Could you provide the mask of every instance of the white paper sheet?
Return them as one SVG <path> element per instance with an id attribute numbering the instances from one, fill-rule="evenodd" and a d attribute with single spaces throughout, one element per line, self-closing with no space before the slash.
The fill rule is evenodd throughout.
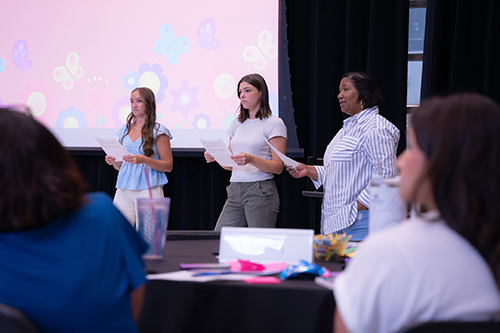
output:
<path id="1" fill-rule="evenodd" d="M 181 270 L 167 273 L 153 274 L 149 274 L 145 277 L 149 280 L 162 280 L 181 281 L 204 282 L 216 280 L 233 280 L 240 281 L 245 279 L 252 278 L 256 277 L 256 274 L 227 274 L 217 275 L 195 276 L 194 272 L 186 270 Z"/>
<path id="2" fill-rule="evenodd" d="M 213 140 L 208 140 L 200 139 L 200 141 L 209 154 L 212 155 L 219 164 L 224 167 L 237 167 L 237 165 L 230 157 L 232 154 L 229 149 L 221 139 Z"/>
<path id="3" fill-rule="evenodd" d="M 297 162 L 294 160 L 288 157 L 282 153 L 272 145 L 270 143 L 263 135 L 262 136 L 266 142 L 271 148 L 279 157 L 283 162 L 286 166 L 289 166 L 295 169 L 299 164 L 299 162 Z"/>
<path id="4" fill-rule="evenodd" d="M 114 157 L 117 161 L 123 161 L 122 157 L 131 154 L 115 139 L 109 139 L 96 137 L 94 136 L 97 141 L 107 155 Z"/>

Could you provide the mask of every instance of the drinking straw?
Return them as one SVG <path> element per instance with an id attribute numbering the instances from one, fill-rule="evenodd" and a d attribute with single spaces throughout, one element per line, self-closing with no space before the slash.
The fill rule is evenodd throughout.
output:
<path id="1" fill-rule="evenodd" d="M 159 240 L 158 223 L 154 205 L 153 203 L 152 208 L 153 216 L 154 220 L 155 240 L 155 245 L 156 255 L 159 256 Z M 145 166 L 144 170 L 146 177 L 149 192 L 150 198 L 151 199 L 153 199 L 152 192 L 149 179 L 148 171 L 146 167 Z"/>
<path id="2" fill-rule="evenodd" d="M 150 185 L 149 177 L 147 168 L 144 168 L 145 176 L 146 174 L 146 179 L 148 187 L 148 188 L 150 199 L 153 199 L 152 192 Z"/>

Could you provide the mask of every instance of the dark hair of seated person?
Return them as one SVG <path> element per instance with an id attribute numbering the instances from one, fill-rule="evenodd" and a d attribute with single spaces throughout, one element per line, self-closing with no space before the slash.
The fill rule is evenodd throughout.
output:
<path id="1" fill-rule="evenodd" d="M 433 186 L 432 190 L 439 212 L 448 225 L 471 243 L 487 262 L 493 273 L 498 285 L 500 284 L 500 106 L 490 98 L 474 93 L 462 93 L 444 97 L 434 97 L 423 102 L 419 108 L 412 115 L 412 125 L 418 145 L 428 160 L 425 177 L 429 177 Z"/>
<path id="2" fill-rule="evenodd" d="M 68 212 L 76 212 L 84 203 L 85 183 L 70 155 L 49 130 L 30 115 L 28 109 L 22 112 L 7 108 L 0 108 L 0 130 L 2 134 L 2 139 L 0 143 L 0 231 L 20 231 L 44 226 L 49 224 L 62 214 Z"/>
<path id="3" fill-rule="evenodd" d="M 340 80 L 346 78 L 350 80 L 355 87 L 358 92 L 358 101 L 363 100 L 365 108 L 370 108 L 376 106 L 380 107 L 384 103 L 384 99 L 378 86 L 373 76 L 364 72 L 359 71 L 355 72 L 350 72 L 346 73 L 342 76 Z"/>

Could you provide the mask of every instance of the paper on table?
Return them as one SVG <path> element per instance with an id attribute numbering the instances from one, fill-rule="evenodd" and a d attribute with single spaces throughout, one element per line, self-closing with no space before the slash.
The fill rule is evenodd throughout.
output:
<path id="1" fill-rule="evenodd" d="M 122 161 L 122 157 L 131 154 L 115 139 L 110 139 L 95 137 L 95 138 L 101 146 L 104 151 L 105 151 L 107 155 L 114 157 L 117 161 Z"/>
<path id="2" fill-rule="evenodd" d="M 210 155 L 212 155 L 219 164 L 224 167 L 236 167 L 237 165 L 230 157 L 232 154 L 228 148 L 221 139 L 212 140 L 208 140 L 200 139 L 200 141 Z"/>
<path id="3" fill-rule="evenodd" d="M 292 159 L 288 157 L 282 153 L 272 145 L 269 142 L 263 135 L 262 136 L 266 142 L 271 148 L 279 157 L 283 162 L 286 166 L 291 166 L 289 167 L 296 168 L 299 164 L 299 163 Z"/>
<path id="4" fill-rule="evenodd" d="M 253 274 L 229 274 L 213 275 L 193 276 L 196 274 L 194 272 L 186 270 L 181 270 L 167 273 L 153 274 L 149 274 L 145 277 L 149 280 L 161 280 L 182 281 L 205 282 L 209 281 L 218 280 L 233 280 L 240 281 L 246 279 L 253 278 L 257 275 Z"/>

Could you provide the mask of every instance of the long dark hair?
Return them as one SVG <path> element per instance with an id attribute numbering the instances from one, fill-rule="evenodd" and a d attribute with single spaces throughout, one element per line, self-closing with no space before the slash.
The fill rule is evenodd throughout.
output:
<path id="1" fill-rule="evenodd" d="M 12 231 L 29 229 L 46 225 L 52 222 L 63 213 L 76 211 L 84 204 L 84 196 L 85 184 L 82 177 L 70 156 L 50 131 L 28 114 L 5 108 L 1 108 L 0 113 L 0 128 L 2 132 L 2 137 L 0 155 L 0 231 Z"/>
<path id="2" fill-rule="evenodd" d="M 243 81 L 255 87 L 261 94 L 260 104 L 260 108 L 256 115 L 257 118 L 261 119 L 269 117 L 272 113 L 269 103 L 269 97 L 268 88 L 266 82 L 263 77 L 259 74 L 250 74 L 241 78 L 237 86 L 237 91 L 238 99 L 240 96 L 240 85 Z M 238 121 L 242 123 L 249 118 L 249 110 L 244 108 L 240 102 L 238 118 Z"/>
<path id="3" fill-rule="evenodd" d="M 380 106 L 385 102 L 379 88 L 374 78 L 370 74 L 363 72 L 359 71 L 357 72 L 350 72 L 343 75 L 340 79 L 346 78 L 350 80 L 353 84 L 358 92 L 358 101 L 363 100 L 363 103 L 366 108 L 370 108 L 376 106 Z"/>
<path id="4" fill-rule="evenodd" d="M 138 91 L 145 104 L 145 123 L 141 131 L 141 135 L 142 141 L 141 145 L 143 149 L 144 155 L 148 157 L 152 156 L 154 152 L 153 148 L 155 141 L 153 130 L 154 130 L 156 122 L 156 105 L 155 98 L 154 94 L 152 90 L 146 87 L 140 87 L 134 89 L 131 93 Z M 126 131 L 120 141 L 123 141 L 123 138 L 129 134 L 132 124 L 135 120 L 135 115 L 131 112 L 127 118 Z"/>
<path id="5" fill-rule="evenodd" d="M 500 285 L 500 107 L 490 98 L 474 93 L 461 93 L 445 97 L 434 97 L 424 102 L 412 115 L 412 126 L 415 133 L 417 143 L 428 159 L 427 169 L 424 175 L 431 181 L 434 198 L 442 217 L 448 225 L 471 243 L 479 252 L 487 262 L 494 274 L 497 281 Z"/>

